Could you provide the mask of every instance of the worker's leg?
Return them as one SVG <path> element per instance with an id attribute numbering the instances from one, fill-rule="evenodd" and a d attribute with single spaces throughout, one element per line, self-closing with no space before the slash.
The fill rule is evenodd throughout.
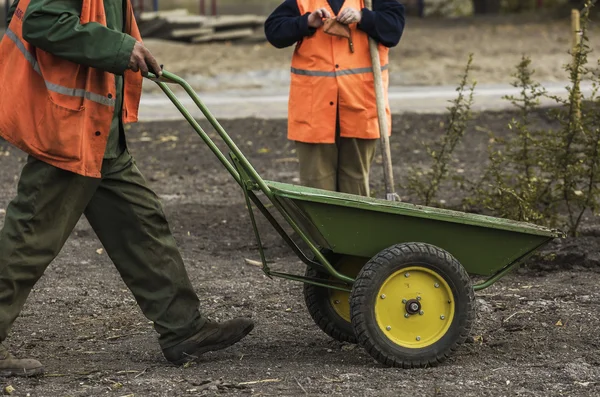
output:
<path id="1" fill-rule="evenodd" d="M 339 138 L 339 145 L 338 187 L 340 192 L 366 196 L 370 196 L 369 185 L 369 174 L 371 165 L 375 155 L 378 139 Z"/>
<path id="2" fill-rule="evenodd" d="M 333 191 L 337 191 L 337 175 L 338 149 L 336 144 L 319 144 L 296 142 L 296 148 L 299 161 L 300 175 L 300 180 L 302 185 L 310 187 Z"/>
<path id="3" fill-rule="evenodd" d="M 32 288 L 42 275 L 47 267 L 58 254 L 77 223 L 99 183 L 99 179 L 87 178 L 62 170 L 30 157 L 22 171 L 18 186 L 17 196 L 8 206 L 2 230 L 0 234 L 0 342 L 5 339 L 11 326 L 21 310 Z"/>
<path id="4" fill-rule="evenodd" d="M 147 318 L 154 322 L 155 328 L 160 335 L 159 342 L 163 349 L 176 344 L 198 331 L 203 326 L 204 321 L 199 312 L 199 301 L 189 279 L 183 262 L 157 196 L 149 187 L 129 154 L 126 150 L 119 158 L 110 161 L 101 183 L 85 211 L 86 216 L 140 307 Z"/>

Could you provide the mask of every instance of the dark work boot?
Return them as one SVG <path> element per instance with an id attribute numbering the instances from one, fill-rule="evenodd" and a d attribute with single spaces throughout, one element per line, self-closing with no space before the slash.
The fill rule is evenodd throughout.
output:
<path id="1" fill-rule="evenodd" d="M 194 335 L 175 346 L 163 349 L 163 354 L 167 360 L 176 365 L 181 365 L 194 360 L 198 359 L 200 355 L 210 351 L 214 351 L 224 349 L 236 343 L 246 336 L 254 327 L 252 320 L 245 318 L 238 318 L 222 323 L 218 323 L 208 320 L 202 328 Z"/>
<path id="2" fill-rule="evenodd" d="M 26 376 L 25 377 L 40 375 L 43 374 L 44 370 L 43 366 L 39 361 L 31 359 L 17 359 L 10 354 L 2 344 L 0 344 L 0 377 Z"/>

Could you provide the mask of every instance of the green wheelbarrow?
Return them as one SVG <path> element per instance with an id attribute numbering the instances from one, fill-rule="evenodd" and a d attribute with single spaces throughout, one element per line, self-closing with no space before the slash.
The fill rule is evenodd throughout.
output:
<path id="1" fill-rule="evenodd" d="M 162 76 L 148 75 L 166 94 L 242 188 L 256 237 L 264 273 L 270 277 L 280 277 L 304 283 L 304 296 L 308 310 L 315 322 L 323 331 L 336 340 L 359 344 L 383 365 L 407 368 L 432 366 L 442 362 L 468 337 L 475 315 L 475 291 L 488 287 L 515 268 L 542 246 L 555 238 L 563 236 L 561 232 L 526 223 L 491 217 L 340 193 L 263 180 L 186 81 L 165 70 Z M 305 273 L 296 275 L 273 271 L 268 267 L 252 208 L 258 209 L 306 266 Z M 167 84 L 180 85 L 203 113 L 230 151 L 228 159 L 179 101 Z M 304 243 L 303 249 L 293 240 L 271 212 L 278 212 Z M 485 276 L 485 281 L 474 285 L 470 276 Z M 263 200 L 271 203 L 268 209 Z"/>

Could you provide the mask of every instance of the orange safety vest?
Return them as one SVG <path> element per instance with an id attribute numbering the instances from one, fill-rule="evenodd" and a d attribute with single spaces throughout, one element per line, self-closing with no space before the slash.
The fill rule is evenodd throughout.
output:
<path id="1" fill-rule="evenodd" d="M 23 39 L 23 17 L 31 0 L 21 0 L 9 26 L 0 44 L 0 136 L 17 147 L 36 158 L 58 168 L 89 177 L 101 178 L 101 168 L 115 108 L 115 76 L 110 73 L 64 60 L 31 45 Z M 124 76 L 123 123 L 137 122 L 143 76 L 128 70 Z M 107 26 L 103 0 L 82 0 L 81 24 L 95 22 Z M 127 0 L 126 32 L 141 42 L 140 32 L 136 23 L 130 1 Z"/>
<path id="2" fill-rule="evenodd" d="M 357 24 L 350 25 L 354 50 L 354 54 L 350 50 L 347 39 L 326 34 L 321 27 L 312 36 L 306 37 L 297 44 L 292 60 L 290 94 L 288 106 L 288 139 L 309 143 L 335 143 L 337 109 L 339 105 L 340 136 L 350 138 L 375 139 L 380 137 L 371 59 L 369 49 L 369 36 L 357 28 Z M 389 48 L 379 44 L 379 52 L 383 74 L 386 108 L 389 129 L 391 133 L 391 116 L 388 99 L 389 76 L 388 71 L 388 58 Z M 325 8 L 334 14 L 327 0 L 297 0 L 301 16 L 320 8 Z M 361 10 L 364 6 L 364 0 L 345 0 L 342 10 L 349 7 Z"/>

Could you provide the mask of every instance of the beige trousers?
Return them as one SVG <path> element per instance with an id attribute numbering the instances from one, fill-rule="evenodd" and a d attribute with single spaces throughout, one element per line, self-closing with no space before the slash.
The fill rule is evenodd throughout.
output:
<path id="1" fill-rule="evenodd" d="M 377 146 L 378 139 L 368 139 L 346 138 L 337 137 L 335 144 L 316 144 L 296 142 L 297 155 L 299 159 L 301 184 L 305 186 L 322 189 L 365 196 L 369 196 L 369 177 L 370 167 L 373 161 Z"/>

